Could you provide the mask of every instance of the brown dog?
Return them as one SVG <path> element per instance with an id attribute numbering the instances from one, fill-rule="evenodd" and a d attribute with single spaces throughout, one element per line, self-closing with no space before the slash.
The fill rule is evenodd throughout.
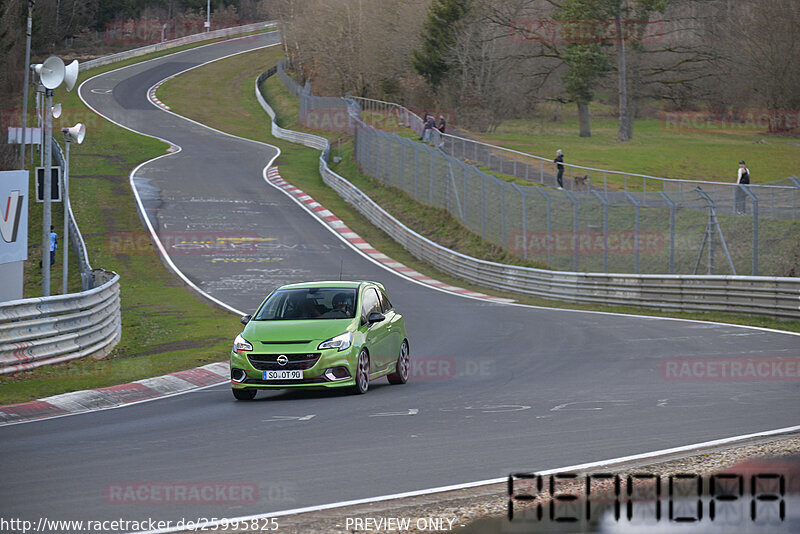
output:
<path id="1" fill-rule="evenodd" d="M 578 176 L 574 177 L 575 186 L 575 190 L 588 190 L 588 183 L 590 179 L 588 174 L 582 177 Z"/>

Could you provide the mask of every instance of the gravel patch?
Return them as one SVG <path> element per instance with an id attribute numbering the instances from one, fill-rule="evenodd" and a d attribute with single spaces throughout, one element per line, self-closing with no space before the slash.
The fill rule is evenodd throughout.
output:
<path id="1" fill-rule="evenodd" d="M 470 532 L 484 532 L 480 526 L 484 521 L 507 517 L 508 509 L 507 484 L 503 483 L 435 494 L 278 517 L 279 534 L 350 534 L 356 532 L 396 532 L 409 533 L 458 531 L 463 528 Z M 800 469 L 800 433 L 760 439 L 746 444 L 710 449 L 653 460 L 631 462 L 600 470 L 592 468 L 591 473 L 601 472 L 623 475 L 645 472 L 665 476 L 689 473 L 706 476 L 729 468 L 742 462 L 756 460 L 788 462 L 795 466 L 795 472 Z M 563 489 L 574 494 L 576 488 L 583 487 L 578 481 L 573 486 L 563 485 Z M 389 518 L 407 520 L 405 524 L 389 523 Z M 791 485 L 797 489 L 798 479 Z M 249 530 L 240 532 L 265 532 Z M 478 525 L 470 525 L 479 520 Z"/>

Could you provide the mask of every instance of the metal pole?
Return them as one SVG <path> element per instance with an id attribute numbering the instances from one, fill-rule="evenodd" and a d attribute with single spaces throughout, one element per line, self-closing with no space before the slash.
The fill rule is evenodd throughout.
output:
<path id="1" fill-rule="evenodd" d="M 210 24 L 210 0 L 208 0 L 207 3 L 207 15 L 206 32 L 210 32 L 211 25 Z"/>
<path id="2" fill-rule="evenodd" d="M 606 273 L 608 272 L 607 262 L 608 256 L 608 202 L 598 191 L 592 190 L 591 192 L 602 202 L 604 206 L 603 217 L 603 233 L 604 241 L 603 264 L 603 272 Z"/>
<path id="3" fill-rule="evenodd" d="M 485 239 L 485 229 L 486 209 L 486 205 L 485 181 L 486 175 L 481 172 L 481 237 Z"/>
<path id="4" fill-rule="evenodd" d="M 52 187 L 51 180 L 51 153 L 52 103 L 53 89 L 45 89 L 45 105 L 43 111 L 45 119 L 44 144 L 44 162 L 43 197 L 44 204 L 43 217 L 42 258 L 42 296 L 50 296 L 50 253 L 49 248 L 51 217 L 51 191 Z"/>
<path id="5" fill-rule="evenodd" d="M 667 194 L 663 192 L 659 192 L 659 193 L 668 205 L 670 212 L 670 239 L 669 262 L 669 274 L 674 274 L 674 255 L 675 233 L 675 203 L 669 198 Z"/>
<path id="6" fill-rule="evenodd" d="M 500 182 L 501 188 L 501 232 L 503 247 L 508 248 L 506 236 L 506 221 L 505 198 L 505 182 Z"/>
<path id="7" fill-rule="evenodd" d="M 68 267 L 69 223 L 69 175 L 70 153 L 70 134 L 65 134 L 65 140 L 66 150 L 64 170 L 63 174 L 62 203 L 64 214 L 62 249 L 63 264 L 62 271 L 62 294 L 68 294 Z"/>
<path id="8" fill-rule="evenodd" d="M 22 132 L 20 162 L 20 169 L 25 170 L 25 154 L 26 144 L 28 93 L 30 65 L 30 56 L 32 29 L 32 13 L 34 5 L 34 0 L 29 0 L 28 5 L 27 27 L 26 34 L 26 51 L 24 67 L 25 67 L 23 100 L 22 123 Z"/>
<path id="9" fill-rule="evenodd" d="M 518 193 L 521 197 L 522 211 L 522 226 L 523 248 L 523 258 L 527 259 L 527 227 L 526 200 L 526 196 L 523 190 L 516 184 L 515 185 L 512 181 L 511 185 Z"/>
<path id="10" fill-rule="evenodd" d="M 635 259 L 635 264 L 634 269 L 636 274 L 639 274 L 639 256 L 640 248 L 639 244 L 640 214 L 640 206 L 638 201 L 626 189 L 625 194 L 628 199 L 635 207 L 635 233 L 634 237 Z"/>

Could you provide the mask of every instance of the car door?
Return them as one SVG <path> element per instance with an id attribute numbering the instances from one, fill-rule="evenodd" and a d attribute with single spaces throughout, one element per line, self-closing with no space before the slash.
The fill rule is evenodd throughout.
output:
<path id="1" fill-rule="evenodd" d="M 382 311 L 380 300 L 376 288 L 370 286 L 365 288 L 362 295 L 361 318 L 361 328 L 365 329 L 366 335 L 366 344 L 370 353 L 370 373 L 378 372 L 386 368 L 386 362 L 390 348 L 388 336 L 389 332 L 386 320 L 374 323 L 371 325 L 368 324 L 369 315 L 374 312 L 381 313 Z"/>
<path id="2" fill-rule="evenodd" d="M 387 366 L 394 366 L 400 351 L 400 346 L 404 337 L 404 330 L 402 326 L 402 315 L 397 313 L 384 291 L 378 290 L 378 293 L 381 304 L 382 312 L 386 318 L 385 320 L 387 332 L 387 349 L 388 353 L 387 360 Z"/>

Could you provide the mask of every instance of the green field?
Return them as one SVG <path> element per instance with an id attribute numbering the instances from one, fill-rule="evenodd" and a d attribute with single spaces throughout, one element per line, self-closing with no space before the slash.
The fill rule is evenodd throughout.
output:
<path id="1" fill-rule="evenodd" d="M 746 160 L 753 183 L 768 182 L 792 176 L 800 176 L 800 137 L 769 134 L 753 128 L 724 127 L 712 124 L 698 128 L 690 128 L 679 120 L 652 118 L 643 118 L 635 120 L 633 141 L 623 143 L 617 142 L 618 126 L 616 119 L 603 112 L 603 106 L 598 106 L 602 114 L 592 117 L 592 138 L 578 137 L 578 121 L 572 105 L 545 104 L 534 117 L 506 120 L 491 134 L 469 133 L 469 136 L 488 143 L 550 159 L 554 158 L 557 149 L 563 149 L 566 163 L 578 165 L 667 178 L 735 182 L 739 160 Z"/>

